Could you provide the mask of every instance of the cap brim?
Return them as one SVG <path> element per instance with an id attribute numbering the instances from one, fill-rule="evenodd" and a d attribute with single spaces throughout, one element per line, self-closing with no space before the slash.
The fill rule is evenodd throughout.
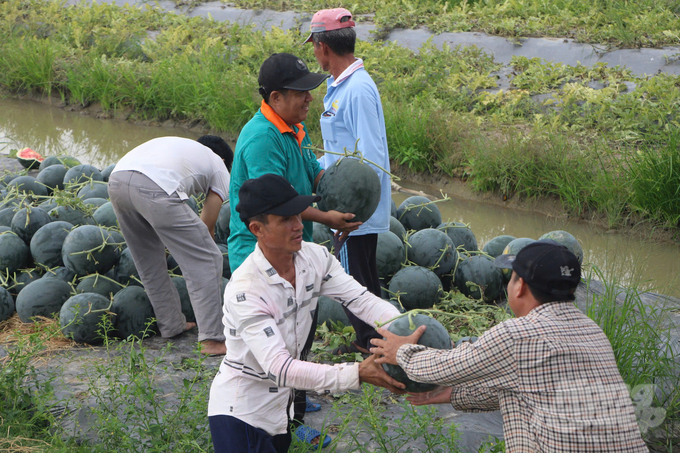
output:
<path id="1" fill-rule="evenodd" d="M 310 33 L 310 34 L 306 40 L 302 43 L 304 45 L 305 44 L 313 41 L 313 33 Z"/>
<path id="2" fill-rule="evenodd" d="M 516 258 L 516 255 L 511 255 L 507 254 L 509 255 L 501 255 L 496 258 L 495 257 L 494 265 L 499 268 L 504 269 L 512 269 L 513 267 L 512 266 Z"/>
<path id="3" fill-rule="evenodd" d="M 298 195 L 298 196 L 270 210 L 266 211 L 266 214 L 272 214 L 282 216 L 291 216 L 300 214 L 314 202 L 321 200 L 321 196 L 317 196 L 309 195 L 311 196 Z"/>
<path id="4" fill-rule="evenodd" d="M 300 91 L 310 91 L 316 88 L 325 80 L 331 75 L 328 74 L 310 73 L 294 82 L 283 87 L 285 89 L 290 89 Z"/>

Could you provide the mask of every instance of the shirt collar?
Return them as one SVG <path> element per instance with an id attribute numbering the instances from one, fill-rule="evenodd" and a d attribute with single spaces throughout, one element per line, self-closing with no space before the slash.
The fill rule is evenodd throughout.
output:
<path id="1" fill-rule="evenodd" d="M 341 73 L 337 80 L 335 80 L 331 83 L 331 87 L 336 87 L 350 76 L 356 71 L 364 67 L 363 60 L 358 58 L 349 66 Z"/>
<path id="2" fill-rule="evenodd" d="M 290 133 L 295 137 L 300 147 L 306 134 L 303 127 L 302 123 L 295 124 L 297 132 L 292 129 L 263 99 L 262 101 L 260 110 L 264 117 L 274 125 L 278 129 L 281 134 Z"/>
<path id="3" fill-rule="evenodd" d="M 265 278 L 269 284 L 281 284 L 290 286 L 290 282 L 282 278 L 263 254 L 258 244 L 256 244 L 253 253 L 253 259 L 256 266 L 261 273 Z M 294 263 L 298 255 L 297 252 L 294 257 Z"/>

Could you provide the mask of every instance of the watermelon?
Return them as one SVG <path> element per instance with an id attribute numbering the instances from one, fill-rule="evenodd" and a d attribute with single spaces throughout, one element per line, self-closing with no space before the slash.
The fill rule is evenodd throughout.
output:
<path id="1" fill-rule="evenodd" d="M 22 322 L 27 323 L 33 322 L 32 317 L 41 316 L 51 318 L 54 314 L 59 313 L 62 306 L 67 299 L 71 296 L 72 288 L 69 284 L 59 279 L 53 278 L 44 279 L 40 278 L 26 285 L 17 296 L 16 303 L 16 309 Z"/>
<path id="2" fill-rule="evenodd" d="M 103 275 L 97 274 L 93 274 L 81 278 L 76 288 L 76 293 L 94 293 L 99 294 L 109 299 L 111 295 L 114 295 L 125 287 L 113 279 Z"/>
<path id="3" fill-rule="evenodd" d="M 414 230 L 418 231 L 427 228 L 435 228 L 442 223 L 441 213 L 436 205 L 432 201 L 425 197 L 421 196 L 412 196 L 403 201 L 400 205 L 397 211 L 397 217 L 406 230 Z"/>
<path id="4" fill-rule="evenodd" d="M 22 239 L 13 232 L 0 233 L 0 269 L 9 274 L 14 274 L 18 269 L 22 268 L 30 262 L 30 249 Z"/>
<path id="5" fill-rule="evenodd" d="M 67 337 L 79 343 L 99 344 L 103 340 L 101 323 L 110 318 L 108 311 L 110 304 L 109 300 L 103 296 L 93 293 L 82 293 L 71 297 L 62 305 L 60 312 L 60 324 L 62 333 Z"/>
<path id="6" fill-rule="evenodd" d="M 21 165 L 25 168 L 29 169 L 38 168 L 40 164 L 44 159 L 44 157 L 29 148 L 25 148 L 17 152 L 17 159 Z"/>
<path id="7" fill-rule="evenodd" d="M 391 216 L 390 219 L 390 224 L 389 228 L 391 232 L 395 234 L 398 238 L 403 241 L 406 235 L 406 230 L 402 224 L 396 218 Z"/>
<path id="8" fill-rule="evenodd" d="M 77 274 L 83 276 L 95 273 L 104 273 L 111 269 L 118 260 L 119 254 L 117 247 L 114 245 L 114 240 L 111 236 L 108 231 L 100 227 L 92 225 L 84 225 L 76 228 L 70 232 L 65 239 L 62 248 L 62 257 L 65 266 Z"/>
<path id="9" fill-rule="evenodd" d="M 132 336 L 139 338 L 155 334 L 156 325 L 154 312 L 148 297 L 145 291 L 142 287 L 132 286 L 121 290 L 114 296 L 111 311 L 116 315 L 113 319 L 116 335 L 121 338 L 126 339 Z"/>
<path id="10" fill-rule="evenodd" d="M 389 303 L 393 305 L 400 313 L 405 313 L 406 311 L 404 307 L 396 300 L 389 300 Z"/>
<path id="11" fill-rule="evenodd" d="M 60 279 L 68 283 L 74 282 L 76 274 L 63 266 L 59 266 L 61 267 L 56 267 L 52 269 L 48 269 L 45 273 L 42 278 L 55 278 Z"/>
<path id="12" fill-rule="evenodd" d="M 14 314 L 15 310 L 15 305 L 14 300 L 11 294 L 4 288 L 0 287 L 0 322 L 4 321 L 10 318 Z"/>
<path id="13" fill-rule="evenodd" d="M 505 235 L 501 235 L 492 239 L 484 246 L 482 251 L 487 254 L 494 258 L 500 256 L 503 252 L 508 243 L 517 238 L 513 236 Z"/>
<path id="14" fill-rule="evenodd" d="M 498 298 L 501 294 L 503 287 L 503 278 L 501 270 L 495 266 L 494 260 L 482 255 L 478 255 L 468 257 L 459 263 L 454 278 L 454 284 L 462 294 L 469 298 L 478 300 L 482 298 L 484 302 L 490 302 Z"/>
<path id="15" fill-rule="evenodd" d="M 93 206 L 96 208 L 95 209 L 100 207 L 106 203 L 110 201 L 108 200 L 103 198 L 99 198 L 95 197 L 96 198 L 88 198 L 83 200 L 83 204 L 86 206 Z"/>
<path id="16" fill-rule="evenodd" d="M 101 172 L 103 179 L 103 181 L 108 182 L 110 176 L 116 165 L 117 164 L 110 164 L 110 165 L 103 169 Z"/>
<path id="17" fill-rule="evenodd" d="M 395 202 L 392 198 L 391 201 L 391 217 L 396 218 L 397 216 L 397 207 Z"/>
<path id="18" fill-rule="evenodd" d="M 535 242 L 535 240 L 530 238 L 518 238 L 509 242 L 504 249 L 502 254 L 516 255 L 522 248 L 530 243 Z M 506 283 L 510 280 L 512 273 L 512 269 L 501 269 L 504 279 Z"/>
<path id="19" fill-rule="evenodd" d="M 181 269 L 178 264 L 174 258 L 171 254 L 168 254 L 166 261 L 168 270 L 173 274 L 178 275 L 182 275 L 182 273 Z"/>
<path id="20" fill-rule="evenodd" d="M 317 309 L 319 310 L 317 321 L 317 325 L 320 326 L 327 322 L 328 322 L 327 327 L 331 328 L 331 322 L 336 323 L 340 322 L 344 325 L 347 326 L 351 325 L 349 319 L 344 311 L 341 303 L 325 296 L 320 296 L 318 299 L 318 305 Z"/>
<path id="21" fill-rule="evenodd" d="M 313 242 L 317 244 L 322 245 L 327 248 L 329 252 L 333 249 L 334 241 L 334 235 L 330 228 L 325 225 L 320 223 L 314 222 L 313 225 Z"/>
<path id="22" fill-rule="evenodd" d="M 407 310 L 416 309 L 427 309 L 439 302 L 443 296 L 443 288 L 440 280 L 435 273 L 421 266 L 411 266 L 400 269 L 392 278 L 389 284 L 389 291 L 393 294 L 395 294 L 394 299 L 398 296 L 401 303 Z"/>
<path id="23" fill-rule="evenodd" d="M 95 222 L 93 218 L 85 212 L 79 209 L 66 206 L 59 206 L 49 211 L 50 217 L 54 220 L 59 220 L 69 222 L 75 226 L 86 225 L 93 225 Z"/>
<path id="24" fill-rule="evenodd" d="M 376 259 L 379 278 L 387 280 L 393 276 L 396 272 L 400 270 L 406 259 L 406 252 L 403 241 L 393 233 L 389 231 L 388 232 L 380 233 L 378 235 L 376 251 Z"/>
<path id="25" fill-rule="evenodd" d="M 193 196 L 183 201 L 194 211 L 195 215 L 199 215 L 199 209 L 198 204 L 195 198 Z"/>
<path id="26" fill-rule="evenodd" d="M 215 226 L 215 240 L 217 243 L 226 244 L 230 233 L 230 227 L 229 227 L 231 215 L 230 206 L 228 201 L 221 206 L 220 210 Z"/>
<path id="27" fill-rule="evenodd" d="M 7 172 L 7 170 L 5 170 L 5 172 L 0 179 L 0 186 L 5 187 L 6 187 L 9 182 L 17 177 L 21 176 L 20 174 L 10 173 L 12 172 Z"/>
<path id="28" fill-rule="evenodd" d="M 78 192 L 77 196 L 83 200 L 91 198 L 102 198 L 107 199 L 109 198 L 108 191 L 108 185 L 104 182 L 92 181 L 82 187 Z"/>
<path id="29" fill-rule="evenodd" d="M 439 225 L 437 229 L 445 232 L 451 239 L 455 249 L 461 246 L 466 252 L 478 251 L 478 244 L 474 234 L 465 224 L 458 222 L 446 222 Z"/>
<path id="30" fill-rule="evenodd" d="M 429 316 L 421 314 L 412 315 L 408 313 L 390 324 L 387 330 L 396 335 L 403 336 L 410 336 L 420 325 L 426 325 L 427 329 L 420 338 L 417 344 L 423 345 L 435 349 L 448 350 L 452 349 L 452 341 L 447 331 L 440 322 Z M 420 383 L 410 380 L 403 369 L 397 365 L 383 364 L 383 369 L 394 379 L 406 385 L 405 391 L 409 393 L 414 393 L 427 392 L 435 389 L 439 385 L 435 384 Z"/>
<path id="31" fill-rule="evenodd" d="M 12 232 L 11 227 L 3 226 L 5 225 L 0 225 L 0 233 L 5 232 Z"/>
<path id="32" fill-rule="evenodd" d="M 93 166 L 80 164 L 70 168 L 65 175 L 63 181 L 64 185 L 71 184 L 76 184 L 93 181 L 104 181 L 100 171 Z"/>
<path id="33" fill-rule="evenodd" d="M 548 239 L 552 240 L 568 248 L 577 258 L 579 264 L 582 264 L 584 255 L 583 250 L 579 242 L 573 235 L 566 231 L 560 230 L 555 230 L 557 231 L 552 231 L 541 236 L 538 240 L 543 240 Z"/>
<path id="34" fill-rule="evenodd" d="M 57 202 L 52 198 L 48 198 L 37 206 L 49 214 L 50 211 L 58 206 Z"/>
<path id="35" fill-rule="evenodd" d="M 48 192 L 52 192 L 56 189 L 63 190 L 64 188 L 63 180 L 68 170 L 64 165 L 56 164 L 47 167 L 38 174 L 36 180 L 48 188 Z"/>
<path id="36" fill-rule="evenodd" d="M 225 278 L 230 278 L 231 276 L 231 272 L 229 262 L 228 253 L 228 249 L 227 245 L 223 244 L 217 244 L 218 247 L 221 253 L 223 262 L 223 267 L 222 276 Z"/>
<path id="37" fill-rule="evenodd" d="M 114 211 L 113 206 L 111 202 L 107 202 L 99 207 L 94 213 L 92 217 L 96 223 L 101 226 L 118 228 L 119 226 L 116 215 Z"/>
<path id="38" fill-rule="evenodd" d="M 72 224 L 62 221 L 54 221 L 43 226 L 34 234 L 30 242 L 30 251 L 34 261 L 37 263 L 50 268 L 57 266 L 63 266 L 63 261 L 61 253 L 63 243 L 66 237 L 73 228 Z"/>
<path id="39" fill-rule="evenodd" d="M 430 269 L 440 278 L 445 274 L 449 274 L 455 265 L 459 257 L 453 243 L 445 232 L 438 230 L 429 228 L 418 231 L 409 237 L 406 248 L 407 255 L 407 259 L 415 263 L 420 266 Z"/>
<path id="40" fill-rule="evenodd" d="M 12 231 L 28 244 L 30 244 L 33 235 L 41 228 L 51 222 L 51 218 L 46 212 L 39 208 L 33 207 L 35 208 L 24 208 L 19 210 L 12 219 L 11 226 Z"/>
<path id="41" fill-rule="evenodd" d="M 15 297 L 19 295 L 24 288 L 31 283 L 42 278 L 42 270 L 35 268 L 32 269 L 22 269 L 21 271 L 14 274 L 12 286 L 8 288 L 11 294 L 15 296 Z"/>
<path id="42" fill-rule="evenodd" d="M 31 176 L 25 176 L 21 176 L 14 179 L 7 185 L 8 189 L 15 187 L 21 193 L 31 194 L 35 196 L 48 196 L 48 189 L 40 182 L 35 178 Z"/>
<path id="43" fill-rule="evenodd" d="M 70 156 L 60 155 L 62 156 L 50 156 L 44 159 L 40 165 L 39 170 L 41 171 L 50 166 L 55 165 L 61 164 L 68 168 L 71 168 L 75 166 L 80 165 L 80 161 Z"/>
<path id="44" fill-rule="evenodd" d="M 179 296 L 182 309 L 182 312 L 185 316 L 187 322 L 195 322 L 196 320 L 195 316 L 188 292 L 186 282 L 184 278 L 180 276 L 175 276 L 170 278 L 171 279 L 177 291 Z"/>
<path id="45" fill-rule="evenodd" d="M 115 279 L 123 285 L 130 285 L 141 286 L 139 274 L 137 270 L 129 248 L 127 248 L 122 251 L 114 269 Z"/>
<path id="46" fill-rule="evenodd" d="M 365 222 L 373 215 L 380 201 L 381 191 L 380 179 L 375 171 L 367 164 L 357 159 L 345 157 L 330 165 L 323 174 L 317 186 L 317 194 L 323 198 L 318 202 L 318 209 L 326 212 L 333 210 L 345 213 L 354 213 L 353 222 Z"/>
<path id="47" fill-rule="evenodd" d="M 0 226 L 6 226 L 11 228 L 11 224 L 12 220 L 18 209 L 19 208 L 13 207 L 8 207 L 0 210 Z"/>

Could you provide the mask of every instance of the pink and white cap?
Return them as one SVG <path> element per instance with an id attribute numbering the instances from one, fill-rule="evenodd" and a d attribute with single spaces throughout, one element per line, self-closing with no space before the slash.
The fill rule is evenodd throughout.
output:
<path id="1" fill-rule="evenodd" d="M 331 9 L 321 10 L 315 13 L 311 22 L 311 32 L 305 43 L 312 42 L 312 34 L 316 32 L 323 32 L 345 28 L 354 27 L 356 23 L 350 19 L 352 19 L 352 14 L 347 9 L 340 8 Z"/>

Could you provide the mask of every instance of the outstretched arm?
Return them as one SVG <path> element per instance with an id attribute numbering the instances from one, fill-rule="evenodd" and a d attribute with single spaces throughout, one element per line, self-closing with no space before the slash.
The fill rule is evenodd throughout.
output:
<path id="1" fill-rule="evenodd" d="M 205 224 L 214 240 L 215 234 L 215 225 L 218 218 L 223 201 L 219 195 L 210 189 L 206 197 L 200 217 Z"/>

